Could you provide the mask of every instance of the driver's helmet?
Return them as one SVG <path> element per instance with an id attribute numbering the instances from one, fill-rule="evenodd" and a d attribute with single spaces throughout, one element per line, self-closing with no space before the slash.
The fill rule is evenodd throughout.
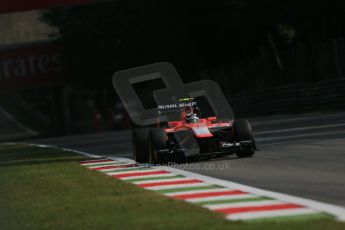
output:
<path id="1" fill-rule="evenodd" d="M 193 113 L 189 115 L 187 115 L 186 120 L 187 123 L 198 123 L 199 121 L 199 116 L 198 118 L 197 114 Z"/>

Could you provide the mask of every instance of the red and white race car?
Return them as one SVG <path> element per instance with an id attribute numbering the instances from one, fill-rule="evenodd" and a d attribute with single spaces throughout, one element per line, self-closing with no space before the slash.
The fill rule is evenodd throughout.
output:
<path id="1" fill-rule="evenodd" d="M 183 106 L 179 106 L 177 110 L 180 115 L 180 119 L 175 121 L 171 121 L 166 124 L 158 124 L 158 128 L 137 128 L 133 129 L 132 138 L 134 159 L 140 163 L 150 163 L 171 161 L 184 159 L 199 156 L 217 156 L 235 154 L 239 157 L 252 157 L 256 149 L 255 141 L 250 123 L 246 120 L 219 120 L 215 117 L 200 118 L 200 114 L 199 107 L 193 103 L 188 103 Z M 173 107 L 172 105 L 160 106 L 161 110 Z"/>

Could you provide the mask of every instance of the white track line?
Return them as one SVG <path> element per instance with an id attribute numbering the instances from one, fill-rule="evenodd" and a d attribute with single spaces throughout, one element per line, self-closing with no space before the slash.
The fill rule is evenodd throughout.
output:
<path id="1" fill-rule="evenodd" d="M 25 126 L 19 122 L 12 116 L 6 111 L 1 107 L 0 108 L 0 112 L 6 117 L 10 120 L 16 125 L 27 133 L 31 135 L 37 136 L 38 134 L 37 132 Z"/>
<path id="2" fill-rule="evenodd" d="M 102 162 L 105 164 L 86 164 L 88 165 L 84 164 L 83 166 L 85 166 L 91 169 L 96 168 L 106 167 L 111 166 L 118 166 L 131 165 L 127 163 L 110 162 Z"/>
<path id="3" fill-rule="evenodd" d="M 113 166 L 117 166 L 115 167 L 111 168 L 99 169 L 96 168 L 108 167 L 109 166 L 102 166 L 91 168 L 89 168 L 100 172 L 104 172 L 104 173 L 113 171 L 127 169 L 135 168 L 139 169 L 137 170 L 138 172 L 140 168 L 136 166 L 129 166 L 127 165 L 132 165 L 130 164 L 119 164 L 117 165 L 110 165 L 109 167 Z M 126 166 L 128 166 L 128 167 L 124 167 Z M 125 173 L 127 172 L 122 172 Z M 143 171 L 142 169 L 141 171 Z"/>
<path id="4" fill-rule="evenodd" d="M 296 131 L 309 130 L 317 129 L 328 128 L 337 127 L 337 128 L 345 126 L 345 123 L 338 123 L 340 124 L 323 125 L 314 126 L 302 127 L 296 128 L 284 129 L 274 130 L 266 131 L 256 132 L 254 133 L 258 135 L 267 134 L 277 133 L 286 132 Z"/>
<path id="5" fill-rule="evenodd" d="M 87 153 L 82 151 L 74 150 L 72 149 L 59 147 L 47 145 L 37 144 L 23 143 L 21 144 L 25 144 L 38 147 L 41 148 L 53 148 L 62 149 L 62 150 L 76 153 L 82 155 L 92 158 L 98 159 L 100 158 L 104 158 L 106 157 L 94 154 Z M 128 160 L 130 160 L 129 158 Z"/>
<path id="6" fill-rule="evenodd" d="M 231 214 L 226 216 L 226 219 L 231 220 L 247 220 L 263 218 L 276 217 L 281 217 L 296 216 L 306 214 L 315 214 L 318 212 L 317 211 L 306 208 L 295 208 L 297 209 L 277 210 L 272 211 L 248 212 L 235 214 Z"/>
<path id="7" fill-rule="evenodd" d="M 144 184 L 155 183 L 166 182 L 181 181 L 186 181 L 195 179 L 193 178 L 189 178 L 186 177 L 182 178 L 170 178 L 155 180 L 150 180 L 142 181 L 134 182 L 132 183 L 139 185 Z"/>
<path id="8" fill-rule="evenodd" d="M 261 201 L 258 201 L 244 202 L 221 204 L 204 205 L 202 206 L 211 210 L 215 210 L 219 209 L 228 208 L 247 207 L 253 207 L 269 205 L 283 204 L 286 203 L 278 200 L 265 200 Z"/>
<path id="9" fill-rule="evenodd" d="M 102 165 L 106 164 L 115 163 L 114 161 L 106 159 L 98 159 L 100 160 L 90 161 L 85 161 L 80 163 L 82 166 L 89 167 L 97 165 Z"/>
<path id="10" fill-rule="evenodd" d="M 137 162 L 131 159 L 120 157 L 108 157 L 108 158 L 113 160 L 116 161 L 122 162 L 133 163 L 137 163 Z"/>
<path id="11" fill-rule="evenodd" d="M 81 165 L 88 168 L 103 167 L 104 165 L 111 164 L 111 161 L 107 162 L 104 162 L 100 163 L 102 162 L 96 163 L 97 162 L 93 163 L 80 163 Z"/>
<path id="12" fill-rule="evenodd" d="M 264 138 L 266 137 L 260 137 L 256 138 L 256 140 L 261 141 L 271 141 L 280 140 L 296 138 L 313 137 L 318 136 L 333 135 L 344 134 L 344 130 L 340 130 L 342 131 L 332 131 L 320 133 L 313 133 L 305 134 L 293 135 L 289 135 L 277 137 L 270 137 Z"/>
<path id="13" fill-rule="evenodd" d="M 127 177 L 131 177 L 130 174 L 142 173 L 155 172 L 162 171 L 158 169 L 150 169 L 146 170 L 136 170 L 132 171 L 118 172 L 114 171 L 116 172 L 109 172 L 105 174 L 112 176 L 115 175 L 119 175 L 123 174 L 130 175 Z M 99 170 L 97 171 L 106 172 L 110 170 L 108 170 Z M 110 171 L 112 171 L 111 169 Z"/>
<path id="14" fill-rule="evenodd" d="M 227 188 L 216 188 L 212 189 L 206 189 L 200 190 L 186 191 L 176 192 L 166 193 L 163 195 L 170 196 L 180 195 L 195 194 L 201 193 L 214 192 L 218 192 L 229 191 L 229 189 Z"/>
<path id="15" fill-rule="evenodd" d="M 139 171 L 144 172 L 145 170 L 138 167 L 117 167 L 115 168 L 100 169 L 94 168 L 92 169 L 99 172 L 107 173 L 114 172 L 124 174 L 128 172 L 134 172 L 132 171 L 122 171 L 120 170 L 129 169 L 137 169 L 135 170 L 136 172 Z M 126 165 L 122 165 L 120 166 L 124 166 Z"/>
<path id="16" fill-rule="evenodd" d="M 197 182 L 199 183 L 184 184 L 168 185 L 157 186 L 149 187 L 145 187 L 145 189 L 157 191 L 156 190 L 170 189 L 181 188 L 196 187 L 200 187 L 207 186 L 208 184 Z"/>
<path id="17" fill-rule="evenodd" d="M 118 171 L 128 169 L 135 169 L 140 170 L 144 172 L 146 168 L 147 169 L 151 169 L 147 167 L 137 166 L 132 166 L 134 167 L 130 167 L 114 168 L 110 169 L 96 170 L 99 171 L 103 172 Z M 124 174 L 127 171 L 123 171 Z"/>
<path id="18" fill-rule="evenodd" d="M 168 173 L 164 174 L 156 174 L 150 175 L 134 176 L 122 178 L 118 178 L 125 181 L 127 180 L 134 179 L 148 178 L 161 177 L 176 176 L 176 174 L 171 173 Z"/>
<path id="19" fill-rule="evenodd" d="M 301 114 L 298 116 L 293 118 L 279 117 L 272 117 L 271 120 L 267 121 L 267 117 L 266 119 L 261 119 L 251 122 L 256 125 L 265 124 L 265 125 L 272 124 L 278 124 L 287 122 L 306 121 L 318 120 L 321 118 L 328 118 L 328 120 L 332 120 L 335 118 L 343 118 L 345 115 L 344 111 L 340 113 L 334 114 L 317 114 L 313 113 Z"/>
<path id="20" fill-rule="evenodd" d="M 185 199 L 185 201 L 193 203 L 200 202 L 213 201 L 224 200 L 237 199 L 250 198 L 254 198 L 259 197 L 251 194 L 240 194 L 238 195 L 226 195 L 210 197 L 200 198 L 193 198 Z"/>

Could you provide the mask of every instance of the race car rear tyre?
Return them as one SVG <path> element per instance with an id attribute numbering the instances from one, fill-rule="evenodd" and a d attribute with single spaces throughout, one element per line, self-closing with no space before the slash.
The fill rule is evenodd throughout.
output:
<path id="1" fill-rule="evenodd" d="M 235 120 L 233 125 L 234 129 L 235 140 L 238 142 L 247 141 L 251 141 L 251 144 L 247 147 L 242 149 L 235 154 L 240 158 L 251 157 L 255 152 L 255 147 L 254 138 L 251 126 L 248 120 Z"/>
<path id="2" fill-rule="evenodd" d="M 152 163 L 156 163 L 160 162 L 160 160 L 158 156 L 158 151 L 162 149 L 166 149 L 167 143 L 167 135 L 164 129 L 158 128 L 153 128 L 155 129 L 151 129 L 149 133 L 148 148 L 150 152 L 149 157 L 149 162 Z"/>
<path id="3" fill-rule="evenodd" d="M 147 142 L 149 135 L 150 128 L 135 128 L 132 132 L 132 138 L 133 156 L 134 160 L 139 163 L 147 163 L 149 160 L 149 152 L 147 144 Z"/>

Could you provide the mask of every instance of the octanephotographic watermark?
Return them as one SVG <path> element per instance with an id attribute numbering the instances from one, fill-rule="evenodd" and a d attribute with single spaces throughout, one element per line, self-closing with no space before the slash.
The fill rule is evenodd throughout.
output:
<path id="1" fill-rule="evenodd" d="M 159 164 L 153 164 L 147 163 L 143 164 L 139 164 L 139 167 L 170 167 L 183 170 L 189 170 L 194 171 L 192 170 L 203 171 L 209 171 L 207 170 L 214 171 L 219 171 L 230 170 L 231 168 L 230 163 L 226 161 L 222 162 L 219 162 L 215 163 L 211 162 L 191 163 L 179 163 L 171 162 Z"/>

